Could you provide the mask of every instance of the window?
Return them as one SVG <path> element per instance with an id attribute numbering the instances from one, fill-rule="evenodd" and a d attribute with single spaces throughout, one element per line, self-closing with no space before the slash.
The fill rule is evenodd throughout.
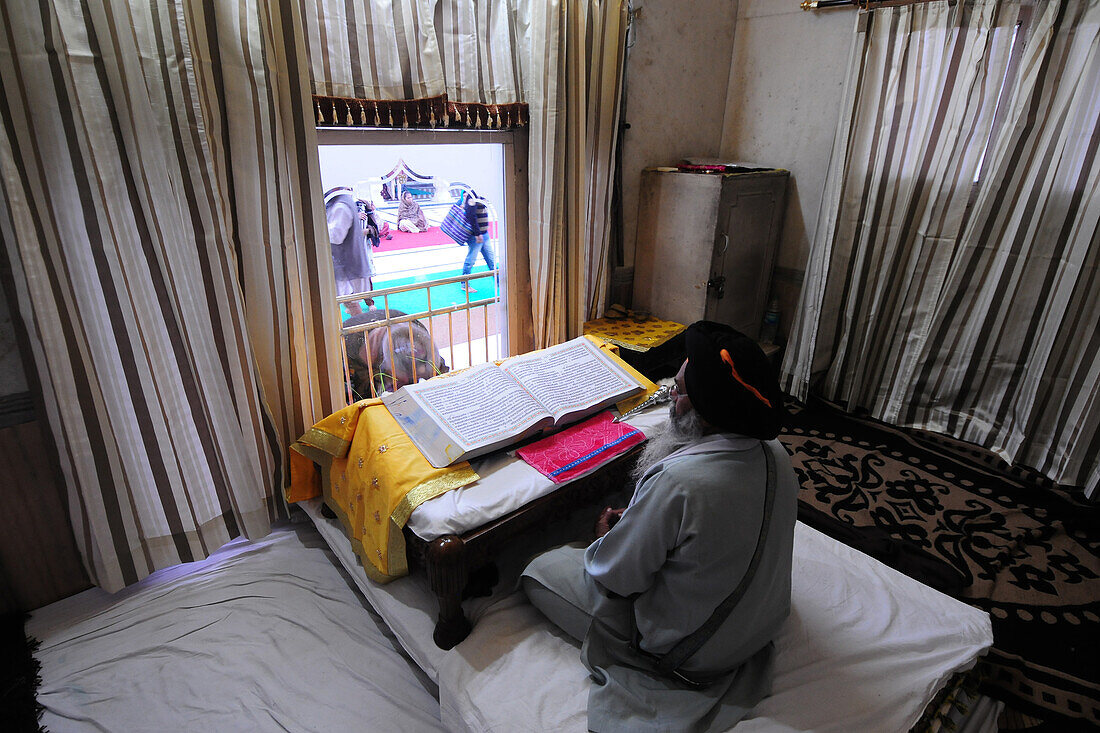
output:
<path id="1" fill-rule="evenodd" d="M 319 129 L 319 155 L 322 189 L 327 192 L 342 187 L 369 212 L 379 236 L 371 238 L 372 277 L 368 289 L 340 297 L 344 327 L 340 335 L 346 356 L 350 400 L 360 399 L 447 370 L 497 359 L 529 349 L 531 338 L 526 232 L 525 132 L 346 129 Z M 453 205 L 463 200 L 475 190 L 489 221 L 488 245 L 480 250 L 458 244 L 440 227 Z M 400 211 L 415 211 L 414 220 L 400 221 Z M 469 276 L 463 272 L 469 254 L 474 259 Z M 433 345 L 443 363 L 428 352 Z M 364 312 L 364 301 L 374 303 Z"/>

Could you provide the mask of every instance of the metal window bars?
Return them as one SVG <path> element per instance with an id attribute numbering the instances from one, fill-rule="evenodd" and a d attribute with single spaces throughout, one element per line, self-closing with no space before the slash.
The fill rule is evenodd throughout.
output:
<path id="1" fill-rule="evenodd" d="M 380 390 L 393 391 L 409 381 L 416 381 L 418 369 L 417 361 L 423 361 L 417 355 L 414 323 L 426 319 L 426 327 L 432 348 L 429 358 L 441 349 L 437 339 L 436 319 L 446 316 L 446 350 L 453 366 L 456 360 L 455 323 L 456 316 L 465 321 L 466 367 L 503 357 L 497 348 L 493 354 L 489 346 L 503 325 L 498 324 L 496 333 L 491 333 L 490 310 L 500 304 L 499 288 L 494 297 L 471 302 L 468 285 L 471 281 L 498 277 L 499 271 L 493 270 L 350 294 L 336 298 L 338 305 L 368 299 L 374 299 L 374 307 L 382 316 L 370 322 L 341 327 L 339 334 L 348 402 L 378 396 Z M 347 348 L 349 337 L 359 333 L 363 333 L 363 351 L 366 357 L 367 378 L 361 381 L 369 385 L 369 394 L 361 394 L 353 389 L 353 372 Z M 404 314 L 390 307 L 390 296 L 415 290 L 425 290 L 427 295 L 427 309 L 421 312 Z M 435 308 L 432 303 L 432 288 L 461 282 L 466 301 Z M 370 345 L 370 332 L 384 328 L 389 332 L 382 339 L 385 355 L 389 357 L 390 373 L 384 373 L 376 363 Z M 401 376 L 397 374 L 398 355 L 395 345 L 396 340 L 405 338 L 407 333 L 409 347 L 407 369 Z M 473 312 L 479 309 L 481 314 L 484 338 L 475 363 L 474 345 Z M 430 370 L 433 376 L 440 371 L 432 362 Z"/>

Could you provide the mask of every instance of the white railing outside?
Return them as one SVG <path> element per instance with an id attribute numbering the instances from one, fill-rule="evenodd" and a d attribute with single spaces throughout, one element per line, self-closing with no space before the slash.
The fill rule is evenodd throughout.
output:
<path id="1" fill-rule="evenodd" d="M 431 288 L 454 283 L 464 283 L 497 276 L 497 270 L 454 276 L 337 297 L 337 305 L 367 299 L 375 300 L 371 312 L 377 311 L 375 320 L 340 328 L 340 340 L 349 402 L 376 396 L 383 390 L 394 390 L 411 381 L 443 371 L 503 359 L 500 330 L 503 326 L 498 314 L 491 313 L 500 303 L 499 288 L 495 297 L 471 302 L 469 290 L 465 291 L 465 302 L 434 307 Z M 425 289 L 427 297 L 427 311 L 401 314 L 389 305 L 390 295 Z M 421 327 L 427 330 L 432 349 L 427 353 L 417 353 L 417 333 Z M 389 336 L 378 339 L 382 354 L 372 353 L 370 332 L 385 328 Z M 473 325 L 479 308 L 483 337 L 475 338 Z M 437 368 L 434 352 L 443 357 L 446 369 Z M 387 372 L 380 367 L 387 357 L 392 368 Z M 348 343 L 355 345 L 357 352 L 349 358 Z M 361 374 L 362 364 L 366 365 L 367 375 Z M 362 341 L 353 337 L 363 333 Z M 465 341 L 458 341 L 462 336 L 465 330 Z M 403 348 L 407 337 L 408 349 Z M 493 315 L 494 326 L 489 324 Z"/>

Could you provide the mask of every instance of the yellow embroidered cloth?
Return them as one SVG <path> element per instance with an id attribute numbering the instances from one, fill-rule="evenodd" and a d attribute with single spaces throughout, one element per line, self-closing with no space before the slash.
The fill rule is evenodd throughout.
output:
<path id="1" fill-rule="evenodd" d="M 611 343 L 633 351 L 644 351 L 661 345 L 687 328 L 684 324 L 652 318 L 641 320 L 633 318 L 601 318 L 584 323 L 583 334 L 603 339 Z"/>
<path id="2" fill-rule="evenodd" d="M 377 398 L 357 402 L 323 419 L 290 447 L 291 484 L 286 493 L 286 500 L 293 503 L 323 495 L 326 503 L 338 516 L 368 576 L 379 582 L 387 582 L 408 573 L 403 529 L 413 510 L 423 502 L 479 479 L 467 461 L 440 470 L 431 466 Z"/>

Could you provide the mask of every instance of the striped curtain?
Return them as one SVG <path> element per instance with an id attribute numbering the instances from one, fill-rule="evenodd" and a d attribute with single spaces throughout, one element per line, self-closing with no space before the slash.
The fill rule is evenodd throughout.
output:
<path id="1" fill-rule="evenodd" d="M 345 2 L 341 0 L 299 0 L 308 42 L 310 70 L 313 94 L 358 99 L 412 99 L 439 96 L 446 90 L 441 55 L 434 27 L 434 0 L 410 0 L 406 2 Z"/>
<path id="2" fill-rule="evenodd" d="M 519 70 L 516 59 L 517 35 L 509 5 L 497 2 L 475 3 L 468 0 L 412 0 L 408 2 L 299 0 L 309 45 L 310 73 L 313 94 L 367 100 L 401 100 L 433 97 L 443 94 L 458 102 L 504 104 L 521 101 Z"/>
<path id="3" fill-rule="evenodd" d="M 993 448 L 1007 459 L 1037 468 L 1056 481 L 1085 487 L 1089 496 L 1095 496 L 1100 482 L 1100 156 L 1100 2 L 1067 1 L 1036 6 L 1040 12 L 1020 62 L 1020 75 L 1010 98 L 1006 126 L 987 154 L 991 163 L 946 281 L 944 302 L 936 312 L 909 385 L 901 418 Z"/>
<path id="4" fill-rule="evenodd" d="M 320 123 L 395 126 L 434 126 L 455 120 L 469 127 L 502 127 L 501 118 L 518 105 L 529 115 L 527 172 L 529 179 L 528 229 L 535 345 L 541 348 L 580 334 L 583 322 L 601 312 L 608 288 L 609 215 L 627 24 L 626 0 L 546 0 L 542 1 L 430 0 L 395 4 L 382 0 L 300 0 L 309 46 L 310 70 Z M 377 100 L 423 101 L 423 107 L 394 106 Z"/>
<path id="5" fill-rule="evenodd" d="M 169 565 L 203 558 L 235 536 L 262 537 L 281 510 L 284 447 L 340 398 L 323 326 L 337 319 L 326 250 L 316 248 L 323 227 L 309 182 L 318 178 L 304 68 L 304 44 L 295 8 L 264 2 L 57 0 L 0 4 L 0 234 L 22 324 L 26 327 L 67 489 L 75 537 L 93 581 L 111 592 Z"/>
<path id="6" fill-rule="evenodd" d="M 519 37 L 511 3 L 464 0 L 410 0 L 404 3 L 387 0 L 299 0 L 309 46 L 309 66 L 319 125 L 402 127 L 435 127 L 455 125 L 476 128 L 499 128 L 520 124 L 525 120 L 518 54 Z"/>
<path id="7" fill-rule="evenodd" d="M 580 335 L 585 320 L 599 316 L 606 302 L 609 280 L 610 209 L 621 92 L 629 3 L 592 0 L 562 0 L 561 4 L 517 3 L 521 26 L 529 29 L 533 42 L 526 46 L 520 60 L 525 78 L 532 79 L 527 98 L 530 104 L 529 155 L 529 218 L 532 304 L 535 348 L 542 348 Z"/>
<path id="8" fill-rule="evenodd" d="M 1035 466 L 1056 482 L 1084 486 L 1091 496 L 1100 478 L 1100 403 L 1098 399 L 1100 298 L 1096 285 L 1100 219 L 1096 151 L 1100 113 L 1100 2 L 949 2 L 944 1 L 861 14 L 858 43 L 850 67 L 846 114 L 840 126 L 799 312 L 783 367 L 785 387 L 803 399 L 819 373 L 821 394 L 889 422 L 944 432 L 989 448 L 1007 460 Z"/>
<path id="9" fill-rule="evenodd" d="M 547 342 L 580 335 L 584 322 L 602 315 L 610 287 L 610 263 L 611 219 L 609 215 L 614 179 L 628 15 L 628 3 L 587 1 L 570 6 L 565 32 L 566 72 L 563 91 L 566 131 L 566 165 L 563 189 L 566 193 L 564 241 L 567 245 L 568 303 L 564 333 L 546 334 Z"/>

